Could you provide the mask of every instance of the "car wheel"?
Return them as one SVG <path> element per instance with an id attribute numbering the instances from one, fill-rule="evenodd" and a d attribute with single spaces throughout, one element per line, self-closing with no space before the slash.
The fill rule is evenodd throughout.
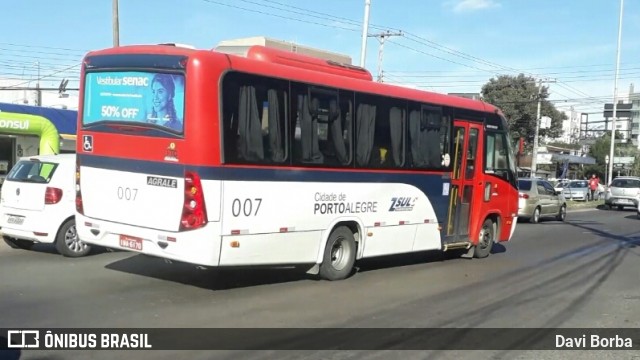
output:
<path id="1" fill-rule="evenodd" d="M 540 214 L 541 212 L 540 207 L 536 207 L 530 219 L 528 220 L 532 223 L 539 223 L 540 219 Z"/>
<path id="2" fill-rule="evenodd" d="M 29 250 L 33 247 L 34 243 L 33 241 L 12 238 L 7 236 L 3 236 L 3 239 L 8 246 L 15 249 L 20 249 Z"/>
<path id="3" fill-rule="evenodd" d="M 86 255 L 90 252 L 91 248 L 89 245 L 79 240 L 74 219 L 70 219 L 61 226 L 58 232 L 55 243 L 57 251 L 64 256 L 69 257 L 81 257 Z"/>
<path id="4" fill-rule="evenodd" d="M 475 246 L 474 257 L 479 258 L 484 258 L 488 257 L 492 249 L 495 239 L 494 222 L 490 219 L 486 219 L 481 228 L 479 234 L 478 244 Z"/>
<path id="5" fill-rule="evenodd" d="M 559 212 L 557 216 L 557 220 L 560 221 L 565 221 L 566 217 L 566 205 L 562 205 L 559 210 Z"/>
<path id="6" fill-rule="evenodd" d="M 320 267 L 319 273 L 321 278 L 332 281 L 337 280 L 341 280 L 347 277 L 351 272 L 355 263 L 356 249 L 356 245 L 353 232 L 347 226 L 340 226 L 333 230 L 328 239 L 324 253 L 323 261 Z"/>

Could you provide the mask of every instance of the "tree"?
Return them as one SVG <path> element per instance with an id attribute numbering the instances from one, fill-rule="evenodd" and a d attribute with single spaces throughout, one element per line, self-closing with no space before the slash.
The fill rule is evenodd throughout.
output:
<path id="1" fill-rule="evenodd" d="M 500 108 L 506 116 L 514 136 L 524 137 L 527 144 L 532 144 L 535 133 L 538 98 L 538 87 L 534 78 L 521 74 L 517 76 L 503 75 L 491 79 L 482 88 L 481 92 L 484 100 Z M 553 104 L 546 99 L 549 97 L 548 88 L 543 86 L 540 92 L 541 104 L 541 116 L 549 116 L 552 120 L 550 129 L 540 129 L 539 136 L 557 137 L 562 130 L 562 121 L 568 118 L 565 114 L 557 110 Z"/>
<path id="2" fill-rule="evenodd" d="M 596 140 L 594 144 L 590 146 L 589 153 L 590 156 L 596 159 L 596 164 L 605 164 L 605 157 L 609 155 L 610 152 L 611 136 L 610 134 L 606 134 L 597 140 Z"/>
<path id="3" fill-rule="evenodd" d="M 606 165 L 605 159 L 610 153 L 611 137 L 610 133 L 606 133 L 590 147 L 589 155 L 596 159 L 597 167 L 602 169 L 602 173 Z M 630 169 L 634 175 L 640 172 L 640 155 L 637 148 L 632 144 L 616 144 L 614 151 L 615 157 L 634 157 L 635 159 L 633 166 Z M 616 139 L 621 139 L 622 135 L 618 132 L 616 132 Z M 614 159 L 609 159 L 610 163 Z"/>

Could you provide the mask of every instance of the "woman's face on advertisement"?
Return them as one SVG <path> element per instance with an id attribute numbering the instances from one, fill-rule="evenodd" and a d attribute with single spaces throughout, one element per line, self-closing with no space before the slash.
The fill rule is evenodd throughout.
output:
<path id="1" fill-rule="evenodd" d="M 165 109 L 169 100 L 169 95 L 167 91 L 161 84 L 161 83 L 156 81 L 152 84 L 153 102 L 153 106 L 155 111 L 159 111 Z"/>

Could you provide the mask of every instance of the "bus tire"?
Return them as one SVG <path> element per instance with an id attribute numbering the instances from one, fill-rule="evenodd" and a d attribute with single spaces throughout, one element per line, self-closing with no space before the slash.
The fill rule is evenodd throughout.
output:
<path id="1" fill-rule="evenodd" d="M 339 226 L 332 231 L 327 241 L 322 262 L 319 272 L 320 278 L 331 281 L 346 279 L 351 273 L 355 262 L 356 249 L 356 245 L 353 232 L 347 226 Z"/>
<path id="2" fill-rule="evenodd" d="M 66 257 L 82 257 L 87 255 L 91 251 L 91 247 L 87 244 L 79 240 L 76 227 L 75 219 L 71 219 L 66 221 L 60 228 L 56 237 L 55 244 L 56 250 L 62 255 Z"/>
<path id="3" fill-rule="evenodd" d="M 479 233 L 478 244 L 475 246 L 474 257 L 479 258 L 484 258 L 488 257 L 491 252 L 494 243 L 495 237 L 495 229 L 494 222 L 490 219 L 486 219 L 481 228 Z"/>

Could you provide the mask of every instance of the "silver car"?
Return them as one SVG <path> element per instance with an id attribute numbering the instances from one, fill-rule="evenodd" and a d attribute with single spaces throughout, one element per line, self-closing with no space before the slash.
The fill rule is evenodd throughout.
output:
<path id="1" fill-rule="evenodd" d="M 532 223 L 538 223 L 542 217 L 552 216 L 561 221 L 565 221 L 566 217 L 566 201 L 560 192 L 556 191 L 549 182 L 541 179 L 531 178 L 518 178 L 519 200 L 519 206 L 518 217 L 521 219 L 527 219 Z"/>
<path id="2" fill-rule="evenodd" d="M 605 192 L 605 204 L 610 210 L 613 206 L 617 206 L 620 211 L 626 206 L 638 208 L 638 204 L 640 201 L 640 177 L 630 177 L 626 176 L 624 177 L 619 177 L 615 178 Z"/>
<path id="3" fill-rule="evenodd" d="M 589 184 L 587 180 L 572 180 L 563 188 L 562 193 L 565 199 L 572 200 L 579 200 L 586 201 L 590 198 L 590 193 Z"/>

